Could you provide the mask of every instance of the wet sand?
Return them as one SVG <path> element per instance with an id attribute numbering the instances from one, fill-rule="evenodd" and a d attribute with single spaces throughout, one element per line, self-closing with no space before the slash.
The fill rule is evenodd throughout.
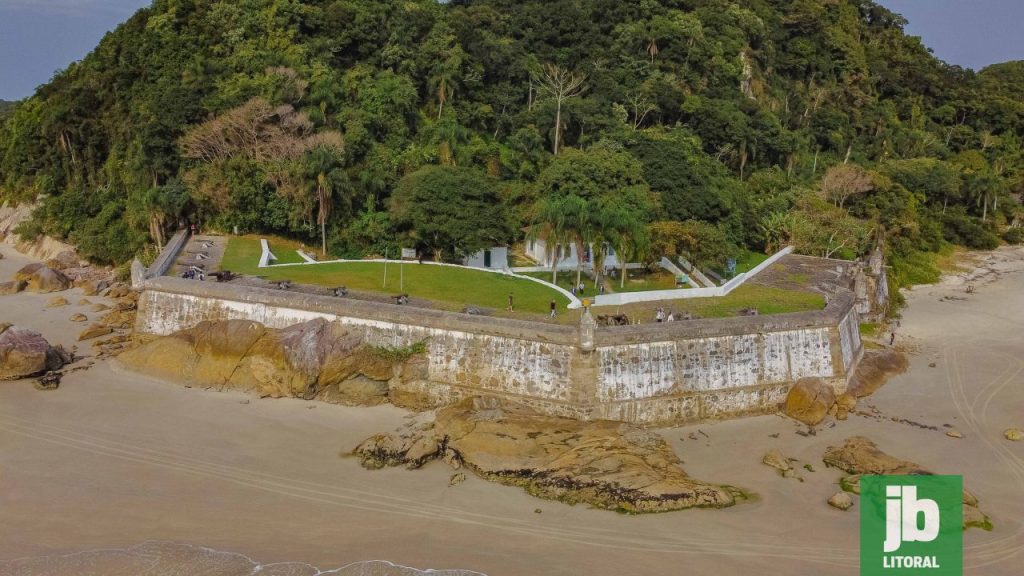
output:
<path id="1" fill-rule="evenodd" d="M 464 483 L 449 488 L 450 468 L 436 462 L 420 470 L 363 470 L 355 459 L 341 456 L 369 435 L 398 428 L 410 414 L 394 407 L 351 408 L 291 400 L 261 400 L 240 394 L 189 389 L 120 372 L 105 362 L 65 377 L 59 391 L 37 392 L 29 381 L 0 382 L 0 574 L 116 573 L 110 565 L 92 572 L 70 561 L 96 550 L 125 550 L 147 541 L 170 542 L 239 554 L 216 570 L 195 568 L 201 574 L 250 574 L 254 569 L 248 558 L 264 565 L 291 562 L 326 570 L 375 559 L 421 568 L 474 570 L 489 575 L 719 573 L 857 575 L 859 508 L 844 513 L 825 505 L 842 473 L 826 469 L 820 459 L 826 447 L 858 433 L 874 439 L 883 450 L 941 473 L 961 474 L 995 524 L 995 531 L 969 530 L 965 536 L 967 574 L 1019 574 L 1024 540 L 1024 444 L 1003 440 L 1003 429 L 1024 424 L 1024 250 L 1005 249 L 993 254 L 977 279 L 952 278 L 912 291 L 896 343 L 914 350 L 910 368 L 860 405 L 874 405 L 887 420 L 858 416 L 809 437 L 799 436 L 794 422 L 772 415 L 661 431 L 684 460 L 687 472 L 702 480 L 739 486 L 757 494 L 756 500 L 722 510 L 694 510 L 634 517 L 536 499 L 519 489 L 492 484 L 469 475 Z M 50 295 L 0 296 L 0 320 L 37 329 L 54 342 L 71 345 L 82 326 L 65 321 L 76 307 L 41 310 Z M 798 468 L 806 482 L 783 478 L 759 461 L 770 447 L 812 465 L 814 472 Z M 26 260 L 1 245 L 0 280 L 7 280 Z M 937 432 L 891 421 L 892 416 L 939 427 Z M 947 438 L 943 424 L 955 426 L 966 438 Z M 60 294 L 75 304 L 82 296 L 75 290 Z M 377 565 L 355 573 L 380 573 Z"/>

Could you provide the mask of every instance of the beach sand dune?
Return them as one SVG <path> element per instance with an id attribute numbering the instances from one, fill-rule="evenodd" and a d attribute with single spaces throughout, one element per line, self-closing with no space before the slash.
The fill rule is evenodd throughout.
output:
<path id="1" fill-rule="evenodd" d="M 200 547 L 227 552 L 235 572 L 208 570 L 204 574 L 252 574 L 253 564 L 286 566 L 297 575 L 378 559 L 420 568 L 473 570 L 491 575 L 720 573 L 848 575 L 858 573 L 858 507 L 844 513 L 826 505 L 842 474 L 821 464 L 824 451 L 854 434 L 869 437 L 887 452 L 944 474 L 962 474 L 996 527 L 992 532 L 969 530 L 965 536 L 967 574 L 1019 575 L 1024 539 L 1024 444 L 1004 440 L 1003 429 L 1024 426 L 1024 251 L 1004 249 L 984 258 L 980 273 L 913 290 L 895 342 L 913 350 L 910 368 L 860 404 L 861 413 L 809 437 L 796 434 L 804 428 L 777 415 L 659 430 L 683 460 L 687 472 L 705 481 L 744 487 L 758 496 L 733 508 L 634 516 L 535 499 L 517 488 L 492 484 L 471 475 L 458 486 L 448 486 L 451 469 L 438 461 L 414 472 L 402 469 L 364 470 L 355 458 L 342 456 L 371 434 L 399 429 L 411 415 L 394 407 L 355 408 L 290 400 L 260 400 L 239 394 L 190 389 L 117 371 L 107 362 L 67 375 L 58 391 L 40 392 L 28 381 L 0 382 L 0 574 L 47 574 L 71 556 L 92 555 L 96 562 L 137 562 L 124 553 L 141 545 Z M 74 345 L 77 329 L 67 320 L 76 306 L 42 310 L 48 295 L 0 296 L 0 320 L 39 330 L 54 344 Z M 760 461 L 769 448 L 794 458 L 802 482 L 783 477 Z M 1 245 L 0 281 L 28 261 Z M 121 564 L 90 571 L 77 564 L 74 573 L 116 574 Z M 63 295 L 73 304 L 82 297 L 74 289 Z M 944 434 L 952 427 L 965 437 L 957 440 Z"/>

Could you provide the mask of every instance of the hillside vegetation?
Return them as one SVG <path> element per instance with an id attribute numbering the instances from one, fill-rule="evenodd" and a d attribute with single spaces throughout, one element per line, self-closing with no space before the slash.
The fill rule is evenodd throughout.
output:
<path id="1" fill-rule="evenodd" d="M 1024 168 L 1024 62 L 995 65 L 977 73 L 942 63 L 904 30 L 905 20 L 869 0 L 462 0 L 442 4 L 432 0 L 157 0 L 105 37 L 96 49 L 15 107 L 0 124 L 0 199 L 19 201 L 44 200 L 23 233 L 69 239 L 94 261 L 123 263 L 188 219 L 199 219 L 207 229 L 286 235 L 341 256 L 357 257 L 413 245 L 430 257 L 450 260 L 488 245 L 541 235 L 565 243 L 606 245 L 636 259 L 678 252 L 718 270 L 728 257 L 792 243 L 804 253 L 852 259 L 883 243 L 894 263 L 896 284 L 934 273 L 932 255 L 949 243 L 985 248 L 1022 238 L 1015 225 Z"/>

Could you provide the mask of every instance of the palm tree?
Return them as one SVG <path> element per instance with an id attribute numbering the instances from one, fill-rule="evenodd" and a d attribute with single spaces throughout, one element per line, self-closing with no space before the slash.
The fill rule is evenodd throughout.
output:
<path id="1" fill-rule="evenodd" d="M 553 283 L 557 282 L 557 265 L 561 260 L 557 252 L 559 246 L 575 245 L 577 249 L 577 285 L 580 280 L 580 261 L 585 232 L 588 228 L 586 223 L 587 209 L 586 201 L 575 195 L 556 197 L 546 197 L 541 199 L 535 207 L 535 221 L 546 238 L 548 249 L 552 251 L 552 265 Z"/>

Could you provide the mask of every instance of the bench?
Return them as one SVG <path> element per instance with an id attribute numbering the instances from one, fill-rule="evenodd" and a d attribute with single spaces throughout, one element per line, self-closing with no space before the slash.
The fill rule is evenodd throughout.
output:
<path id="1" fill-rule="evenodd" d="M 392 296 L 392 299 L 394 299 L 397 305 L 403 305 L 408 304 L 409 300 L 409 294 L 399 294 L 401 295 Z"/>

